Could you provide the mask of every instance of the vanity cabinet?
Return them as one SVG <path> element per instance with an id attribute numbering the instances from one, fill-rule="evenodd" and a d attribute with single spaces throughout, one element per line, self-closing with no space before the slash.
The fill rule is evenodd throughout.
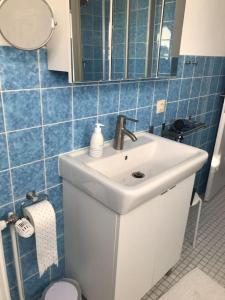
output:
<path id="1" fill-rule="evenodd" d="M 135 209 L 124 215 L 120 215 L 106 207 L 98 201 L 72 185 L 64 179 L 64 203 L 65 239 L 66 276 L 76 279 L 80 283 L 83 294 L 88 300 L 138 300 L 172 268 L 180 258 L 194 181 L 194 174 L 158 196 L 146 202 Z"/>

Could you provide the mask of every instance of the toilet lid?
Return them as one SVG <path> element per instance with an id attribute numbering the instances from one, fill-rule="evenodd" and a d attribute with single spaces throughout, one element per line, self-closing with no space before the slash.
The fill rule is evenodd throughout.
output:
<path id="1" fill-rule="evenodd" d="M 65 300 L 63 299 L 70 300 L 77 300 L 78 298 L 78 292 L 76 288 L 72 283 L 64 281 L 60 281 L 62 282 L 57 282 L 52 285 L 47 292 L 45 296 L 45 300 Z"/>

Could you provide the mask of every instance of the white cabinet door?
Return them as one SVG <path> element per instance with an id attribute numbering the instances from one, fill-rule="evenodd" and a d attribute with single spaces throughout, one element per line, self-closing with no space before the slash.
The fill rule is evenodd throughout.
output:
<path id="1" fill-rule="evenodd" d="M 139 300 L 157 281 L 163 277 L 165 273 L 171 269 L 179 259 L 181 253 L 183 241 L 190 203 L 193 185 L 195 176 L 194 175 L 180 183 L 175 187 L 166 193 L 158 196 L 150 200 L 129 213 L 120 217 L 117 262 L 116 273 L 115 300 Z"/>
<path id="2" fill-rule="evenodd" d="M 179 259 L 181 254 L 183 241 L 186 227 L 192 192 L 193 182 L 194 184 L 194 176 L 192 176 L 178 184 L 170 190 L 164 194 L 158 197 L 158 209 L 157 213 L 158 217 L 158 220 L 155 227 L 156 232 L 155 255 L 155 267 L 153 279 L 153 285 L 157 283 L 165 274 L 169 270 L 176 264 Z"/>
<path id="3" fill-rule="evenodd" d="M 154 203 L 150 200 L 129 213 L 120 217 L 117 262 L 116 273 L 115 300 L 138 300 L 149 290 L 152 285 L 153 272 L 154 268 L 154 248 L 155 244 L 154 227 L 155 220 L 153 219 L 154 215 Z"/>

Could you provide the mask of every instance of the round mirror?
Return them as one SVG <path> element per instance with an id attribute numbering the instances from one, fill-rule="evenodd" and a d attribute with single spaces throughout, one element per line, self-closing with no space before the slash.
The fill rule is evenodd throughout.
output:
<path id="1" fill-rule="evenodd" d="M 51 37 L 54 30 L 55 24 L 54 18 L 52 10 L 46 1 L 42 0 L 3 0 L 0 5 L 0 32 L 7 42 L 13 46 L 20 49 L 27 50 L 31 50 L 38 49 L 42 47 L 48 42 Z"/>

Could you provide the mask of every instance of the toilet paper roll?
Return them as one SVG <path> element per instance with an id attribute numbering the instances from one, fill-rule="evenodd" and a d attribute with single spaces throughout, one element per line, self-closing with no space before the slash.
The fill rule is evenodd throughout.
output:
<path id="1" fill-rule="evenodd" d="M 41 277 L 48 268 L 54 264 L 58 265 L 57 239 L 56 232 L 56 219 L 55 212 L 53 207 L 49 201 L 46 200 L 30 206 L 23 209 L 25 217 L 26 215 L 34 227 L 35 231 L 36 246 L 37 254 L 38 267 L 40 276 Z"/>

